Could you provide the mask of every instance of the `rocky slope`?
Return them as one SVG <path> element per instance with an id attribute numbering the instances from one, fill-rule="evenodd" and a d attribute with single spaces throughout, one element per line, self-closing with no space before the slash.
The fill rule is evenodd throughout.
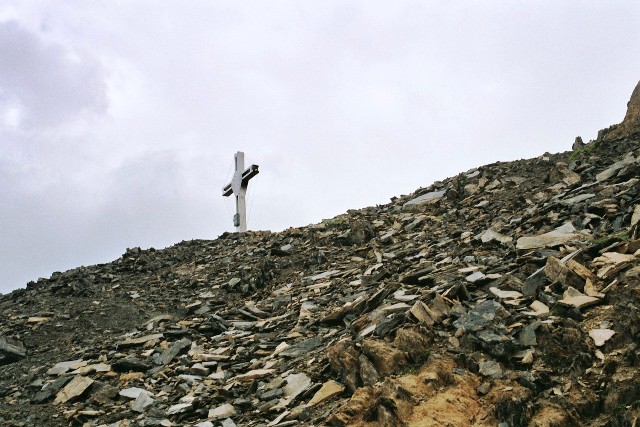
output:
<path id="1" fill-rule="evenodd" d="M 389 204 L 352 211 L 316 225 L 282 231 L 225 234 L 213 241 L 188 241 L 163 250 L 131 248 L 113 263 L 78 268 L 27 284 L 27 288 L 0 297 L 0 426 L 347 426 L 636 426 L 640 415 L 640 239 L 640 149 L 636 109 L 618 125 L 600 133 L 598 140 L 573 146 L 575 151 L 512 162 L 486 165 L 392 200 Z M 637 109 L 637 87 L 628 108 Z"/>

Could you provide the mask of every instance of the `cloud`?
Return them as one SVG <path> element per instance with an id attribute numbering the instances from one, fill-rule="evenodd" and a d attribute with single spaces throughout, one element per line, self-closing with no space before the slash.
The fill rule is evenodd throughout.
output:
<path id="1" fill-rule="evenodd" d="M 75 121 L 87 114 L 99 114 L 104 112 L 107 106 L 106 97 L 105 70 L 97 60 L 86 52 L 71 50 L 55 43 L 47 43 L 22 27 L 15 21 L 0 22 L 0 102 L 0 115 L 3 119 L 5 128 L 32 132 L 62 125 L 70 121 Z"/>

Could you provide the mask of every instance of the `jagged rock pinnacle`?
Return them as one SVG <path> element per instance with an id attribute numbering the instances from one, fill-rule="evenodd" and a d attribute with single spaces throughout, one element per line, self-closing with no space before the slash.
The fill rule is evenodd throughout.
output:
<path id="1" fill-rule="evenodd" d="M 634 90 L 627 105 L 627 111 L 623 120 L 620 124 L 612 126 L 601 131 L 598 139 L 608 140 L 608 141 L 624 139 L 629 139 L 640 136 L 640 80 Z"/>

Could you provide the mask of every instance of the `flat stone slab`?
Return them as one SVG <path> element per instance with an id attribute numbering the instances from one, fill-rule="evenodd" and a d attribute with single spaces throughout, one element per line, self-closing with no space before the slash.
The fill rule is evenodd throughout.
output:
<path id="1" fill-rule="evenodd" d="M 308 277 L 309 279 L 314 281 L 318 280 L 325 279 L 340 272 L 339 270 L 331 270 L 320 273 L 316 275 Z"/>
<path id="2" fill-rule="evenodd" d="M 71 370 L 76 370 L 81 368 L 87 366 L 87 362 L 80 359 L 75 360 L 67 361 L 60 362 L 56 364 L 51 368 L 47 372 L 48 375 L 61 375 Z"/>
<path id="3" fill-rule="evenodd" d="M 483 360 L 479 362 L 479 372 L 481 375 L 488 376 L 498 379 L 503 377 L 504 373 L 501 366 L 498 362 L 491 360 Z"/>
<path id="4" fill-rule="evenodd" d="M 495 240 L 501 243 L 508 243 L 512 241 L 512 237 L 504 235 L 490 228 L 488 229 L 478 236 L 482 243 L 488 243 Z"/>
<path id="5" fill-rule="evenodd" d="M 26 349 L 21 341 L 0 335 L 0 364 L 4 361 L 10 362 L 18 360 L 26 357 Z"/>
<path id="6" fill-rule="evenodd" d="M 608 179 L 615 175 L 619 170 L 636 161 L 631 152 L 626 157 L 610 166 L 610 167 L 601 172 L 596 175 L 596 181 L 600 182 Z"/>
<path id="7" fill-rule="evenodd" d="M 480 271 L 476 271 L 465 278 L 466 282 L 474 283 L 485 279 L 486 275 L 482 272 Z"/>
<path id="8" fill-rule="evenodd" d="M 610 329 L 594 329 L 589 331 L 589 336 L 593 339 L 596 346 L 599 347 L 604 345 L 615 333 L 615 331 Z"/>
<path id="9" fill-rule="evenodd" d="M 640 221 L 640 204 L 639 204 L 635 206 L 634 211 L 632 215 L 630 226 L 632 227 L 639 223 Z"/>
<path id="10" fill-rule="evenodd" d="M 516 248 L 520 250 L 524 250 L 558 246 L 573 240 L 586 240 L 591 239 L 591 236 L 587 234 L 577 232 L 571 223 L 568 223 L 550 232 L 535 236 L 525 236 L 518 239 L 516 243 Z"/>
<path id="11" fill-rule="evenodd" d="M 312 382 L 308 375 L 301 373 L 291 374 L 287 376 L 286 381 L 287 383 L 283 390 L 284 392 L 284 397 L 278 403 L 277 407 L 285 407 L 289 405 L 294 399 L 308 388 L 312 383 Z"/>
<path id="12" fill-rule="evenodd" d="M 403 204 L 403 209 L 410 209 L 417 206 L 428 203 L 434 202 L 443 197 L 446 191 L 447 190 L 436 191 L 430 192 L 415 198 Z"/>
<path id="13" fill-rule="evenodd" d="M 429 313 L 429 309 L 426 304 L 421 301 L 416 301 L 410 310 L 410 313 L 419 321 L 424 324 L 428 326 L 432 326 L 435 322 Z"/>
<path id="14" fill-rule="evenodd" d="M 76 374 L 85 375 L 94 372 L 107 372 L 111 371 L 111 367 L 109 364 L 101 363 L 96 363 L 98 364 L 87 365 L 76 369 L 70 372 L 72 374 Z"/>
<path id="15" fill-rule="evenodd" d="M 208 419 L 214 419 L 227 418 L 236 414 L 236 408 L 231 404 L 225 403 L 209 410 L 208 415 Z"/>
<path id="16" fill-rule="evenodd" d="M 118 394 L 121 396 L 131 399 L 137 399 L 140 394 L 142 393 L 146 393 L 152 396 L 154 395 L 150 392 L 144 389 L 136 387 L 131 387 L 121 390 Z"/>
<path id="17" fill-rule="evenodd" d="M 521 292 L 515 291 L 507 291 L 494 287 L 490 287 L 489 289 L 492 294 L 501 299 L 515 299 L 520 298 L 523 296 Z"/>
<path id="18" fill-rule="evenodd" d="M 94 380 L 90 378 L 82 376 L 76 376 L 58 393 L 54 402 L 55 404 L 59 404 L 64 403 L 70 400 L 78 397 L 84 393 L 94 382 Z"/>
<path id="19" fill-rule="evenodd" d="M 181 413 L 185 412 L 191 408 L 192 407 L 191 403 L 181 403 L 173 405 L 167 409 L 166 414 L 168 415 L 172 415 Z"/>
<path id="20" fill-rule="evenodd" d="M 549 315 L 550 314 L 550 310 L 548 306 L 540 301 L 536 300 L 530 304 L 529 307 L 532 311 L 533 310 L 532 314 L 538 317 L 545 317 Z"/>
<path id="21" fill-rule="evenodd" d="M 557 301 L 561 304 L 570 307 L 580 308 L 589 306 L 594 305 L 600 302 L 602 300 L 599 298 L 593 297 L 583 294 L 575 288 L 570 287 L 563 293 L 563 299 Z"/>
<path id="22" fill-rule="evenodd" d="M 140 393 L 133 403 L 131 407 L 132 411 L 141 413 L 147 407 L 154 403 L 153 395 L 145 390 L 145 391 Z"/>
<path id="23" fill-rule="evenodd" d="M 495 318 L 501 317 L 506 312 L 503 306 L 498 302 L 491 300 L 486 300 L 478 304 L 466 314 L 462 316 L 453 323 L 454 326 L 458 328 L 462 328 L 467 331 L 475 332 L 483 328 L 493 322 Z"/>
<path id="24" fill-rule="evenodd" d="M 257 370 L 252 370 L 246 373 L 238 375 L 231 379 L 245 382 L 243 381 L 250 381 L 272 375 L 276 372 L 275 369 L 255 369 Z"/>
<path id="25" fill-rule="evenodd" d="M 126 347 L 142 345 L 149 341 L 160 339 L 164 336 L 161 332 L 157 334 L 153 334 L 135 338 L 128 338 L 118 343 L 118 347 Z"/>
<path id="26" fill-rule="evenodd" d="M 579 195 L 566 199 L 565 199 L 560 202 L 566 205 L 573 205 L 590 199 L 597 196 L 595 195 L 597 194 L 590 193 L 588 194 L 583 194 Z"/>
<path id="27" fill-rule="evenodd" d="M 161 364 L 165 365 L 169 364 L 177 355 L 183 352 L 189 348 L 192 344 L 191 340 L 187 339 L 188 338 L 183 338 L 173 344 L 163 352 L 160 358 Z"/>
<path id="28" fill-rule="evenodd" d="M 333 380 L 329 380 L 323 384 L 321 388 L 316 392 L 312 398 L 307 404 L 308 407 L 312 407 L 320 404 L 325 401 L 330 399 L 343 393 L 345 389 L 344 385 L 341 384 Z"/>

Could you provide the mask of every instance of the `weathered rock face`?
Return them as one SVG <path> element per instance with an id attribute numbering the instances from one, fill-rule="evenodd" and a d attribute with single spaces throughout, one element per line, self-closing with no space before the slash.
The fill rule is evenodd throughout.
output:
<path id="1" fill-rule="evenodd" d="M 389 204 L 355 210 L 315 225 L 278 232 L 226 233 L 215 240 L 183 242 L 164 250 L 130 248 L 115 262 L 56 273 L 0 298 L 0 425 L 9 427 L 48 426 L 117 427 L 150 426 L 226 427 L 239 426 L 549 426 L 622 426 L 638 424 L 640 393 L 640 150 L 637 140 L 621 139 L 614 144 L 591 142 L 573 152 L 479 167 L 392 200 Z"/>
<path id="2" fill-rule="evenodd" d="M 611 127 L 602 131 L 602 139 L 607 140 L 615 140 L 629 138 L 636 138 L 640 136 L 640 81 L 639 81 L 632 94 L 627 106 L 627 111 L 623 121 L 619 124 Z"/>

